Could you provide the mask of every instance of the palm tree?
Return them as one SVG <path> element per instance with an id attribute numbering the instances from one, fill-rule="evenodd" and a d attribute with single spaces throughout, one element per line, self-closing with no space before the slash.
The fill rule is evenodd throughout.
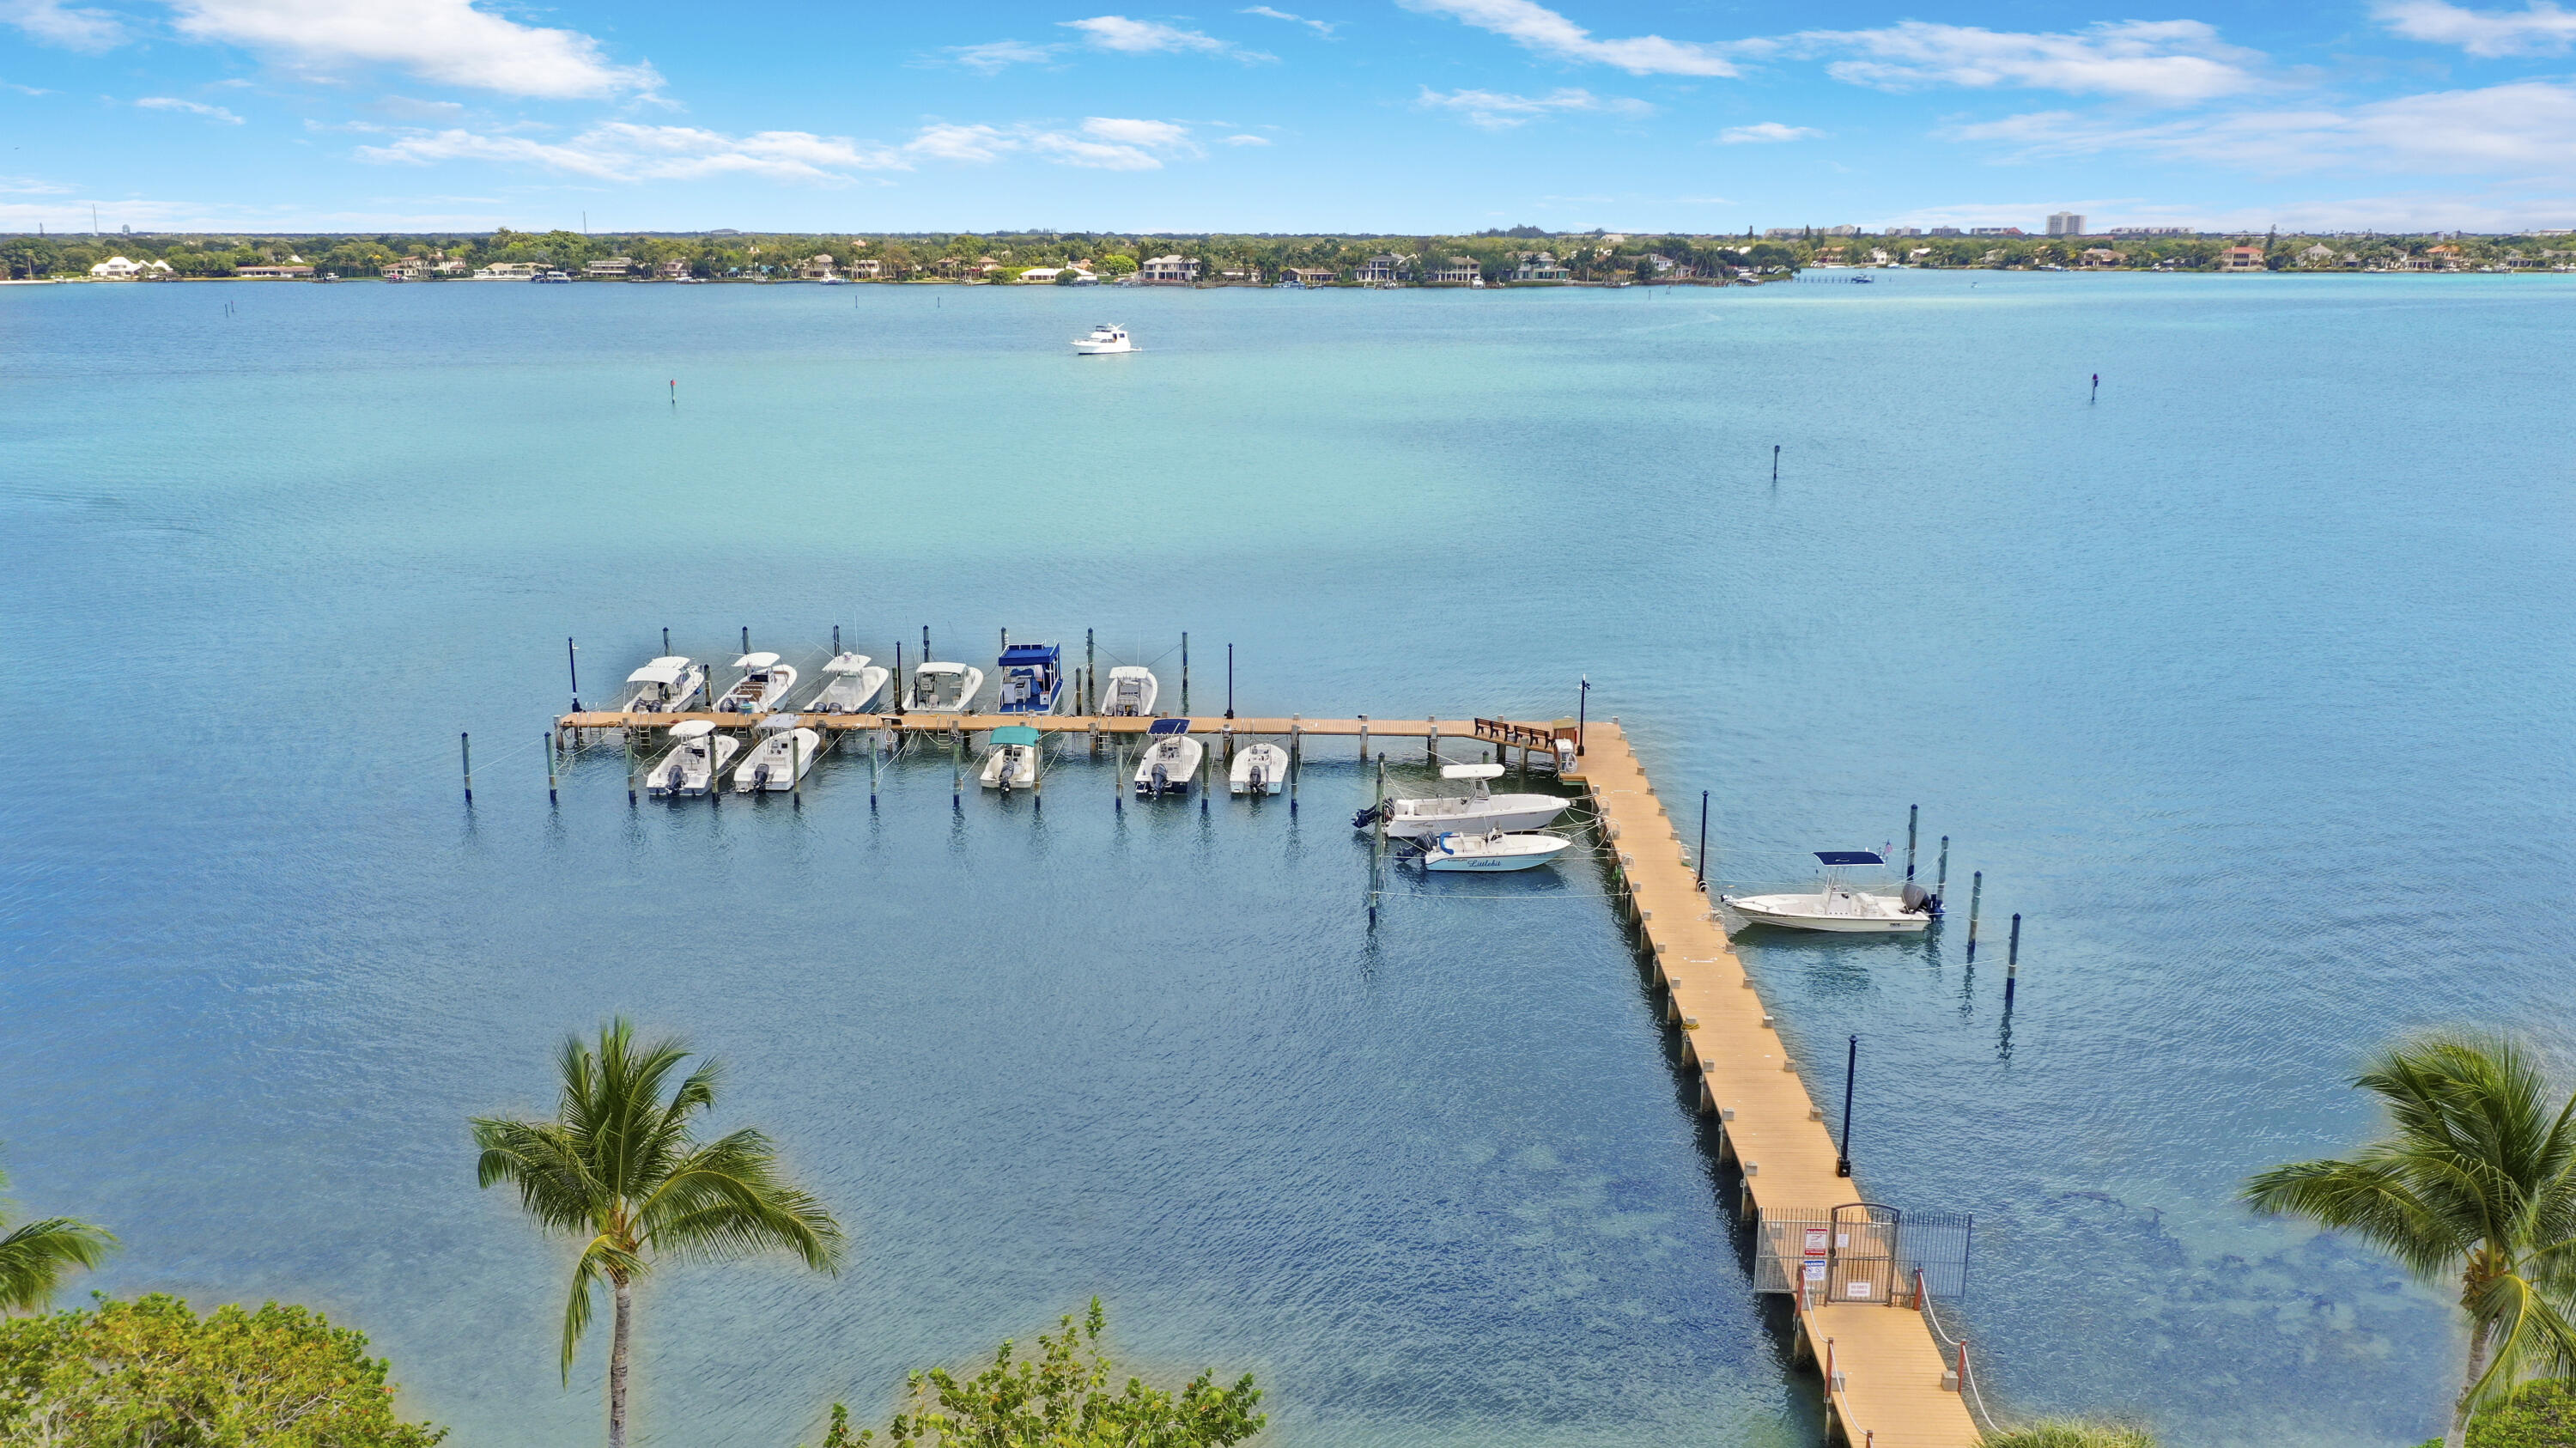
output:
<path id="1" fill-rule="evenodd" d="M 32 1221 L 0 1235 L 0 1314 L 40 1311 L 57 1289 L 63 1276 L 72 1270 L 95 1268 L 117 1242 L 107 1230 L 66 1217 Z M 0 1192 L 7 1188 L 7 1175 L 0 1171 Z"/>
<path id="2" fill-rule="evenodd" d="M 2576 1369 L 2576 1327 L 2567 1312 L 2576 1290 L 2576 1098 L 2554 1107 L 2541 1069 L 2517 1043 L 2497 1038 L 2452 1032 L 2401 1042 L 2376 1055 L 2353 1084 L 2378 1096 L 2392 1119 L 2394 1132 L 2345 1158 L 2292 1163 L 2257 1175 L 2243 1188 L 2243 1199 L 2261 1213 L 2300 1215 L 2378 1246 L 2428 1284 L 2457 1283 L 2470 1328 L 2469 1354 L 2445 1444 L 2461 1448 L 2473 1410 L 2527 1375 Z"/>
<path id="3" fill-rule="evenodd" d="M 836 1272 L 844 1239 L 836 1222 L 813 1197 L 786 1180 L 767 1136 L 747 1127 L 702 1144 L 692 1133 L 691 1117 L 712 1107 L 720 1067 L 705 1060 L 664 1100 L 663 1084 L 690 1056 L 681 1040 L 668 1038 L 638 1046 L 622 1017 L 602 1027 L 595 1051 L 578 1036 L 567 1037 L 559 1053 L 561 1093 L 553 1120 L 473 1119 L 480 1187 L 506 1182 L 518 1186 L 523 1209 L 544 1231 L 582 1241 L 563 1318 L 560 1367 L 566 1381 L 601 1278 L 611 1289 L 614 1313 L 608 1372 L 609 1448 L 624 1448 L 633 1287 L 659 1260 L 728 1260 L 768 1250 L 788 1251 L 816 1271 Z"/>

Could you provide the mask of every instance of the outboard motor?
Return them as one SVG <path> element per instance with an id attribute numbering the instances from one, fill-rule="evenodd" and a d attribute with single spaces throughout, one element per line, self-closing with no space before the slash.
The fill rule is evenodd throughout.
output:
<path id="1" fill-rule="evenodd" d="M 1352 822 L 1354 829 L 1366 830 L 1377 823 L 1383 812 L 1383 806 L 1374 805 L 1357 812 L 1354 816 Z"/>
<path id="2" fill-rule="evenodd" d="M 1263 768 L 1256 764 L 1249 772 L 1248 782 L 1250 793 L 1259 794 L 1266 792 L 1266 782 Z"/>
<path id="3" fill-rule="evenodd" d="M 1153 768 L 1152 773 L 1153 794 L 1158 797 L 1165 793 L 1168 786 L 1168 773 L 1166 765 L 1158 762 Z"/>
<path id="4" fill-rule="evenodd" d="M 1940 902 L 1938 897 L 1933 895 L 1918 884 L 1910 881 L 1903 886 L 1901 893 L 1902 908 L 1908 913 L 1927 915 L 1937 917 L 1940 913 Z"/>

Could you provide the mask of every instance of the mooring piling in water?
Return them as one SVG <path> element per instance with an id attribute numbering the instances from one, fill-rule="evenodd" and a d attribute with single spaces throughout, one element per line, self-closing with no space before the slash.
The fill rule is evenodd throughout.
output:
<path id="1" fill-rule="evenodd" d="M 1694 855 L 1695 874 L 1694 885 L 1705 894 L 1705 863 L 1707 828 L 1709 815 L 1710 791 L 1703 790 L 1700 817 L 1698 845 Z M 1526 749 L 1524 749 L 1524 776 L 1526 772 Z"/>
<path id="2" fill-rule="evenodd" d="M 1359 744 L 1359 758 L 1365 763 L 1368 756 L 1368 716 L 1364 714 L 1356 715 L 1359 726 L 1358 740 Z"/>
<path id="3" fill-rule="evenodd" d="M 1081 710 L 1085 715 L 1096 714 L 1097 694 L 1096 688 L 1097 680 L 1095 629 L 1086 628 L 1084 686 Z M 1094 750 L 1096 754 L 1097 742 L 1095 733 Z"/>
<path id="4" fill-rule="evenodd" d="M 1917 832 L 1919 817 L 1919 805 L 1909 805 L 1908 840 L 1906 860 L 1905 879 L 1906 883 L 1913 883 L 1916 874 Z"/>
<path id="5" fill-rule="evenodd" d="M 573 711 L 577 713 L 582 709 L 579 696 L 577 658 L 577 650 L 573 637 L 567 636 L 567 655 Z"/>
<path id="6" fill-rule="evenodd" d="M 555 743 L 556 739 L 554 731 L 549 730 L 544 741 L 547 770 L 549 805 L 558 804 L 558 772 Z"/>
<path id="7" fill-rule="evenodd" d="M 670 656 L 670 629 L 666 626 L 661 629 L 662 637 L 662 656 Z"/>
<path id="8" fill-rule="evenodd" d="M 1436 717 L 1427 718 L 1428 731 L 1426 738 L 1426 761 L 1437 765 L 1439 740 L 1438 723 Z"/>
<path id="9" fill-rule="evenodd" d="M 750 652 L 748 637 L 748 629 L 747 624 L 741 627 L 741 646 L 740 653 L 747 656 Z"/>
<path id="10" fill-rule="evenodd" d="M 1945 895 L 1946 885 L 1947 862 L 1950 840 L 1948 836 L 1941 836 L 1935 886 L 1932 893 L 1935 900 L 1939 900 Z"/>
<path id="11" fill-rule="evenodd" d="M 1780 445 L 1775 444 L 1773 452 L 1771 480 L 1775 483 L 1778 481 L 1780 453 L 1781 449 Z"/>
<path id="12" fill-rule="evenodd" d="M 637 787 L 635 773 L 636 755 L 634 745 L 635 729 L 625 728 L 620 731 L 624 743 L 626 782 L 630 807 L 637 803 Z"/>
<path id="13" fill-rule="evenodd" d="M 1189 660 L 1188 633 L 1184 630 L 1181 635 L 1180 691 L 1181 705 L 1181 713 L 1185 715 L 1189 714 Z"/>
<path id="14" fill-rule="evenodd" d="M 1234 657 L 1235 645 L 1231 641 L 1227 645 L 1227 706 L 1224 717 L 1231 721 L 1235 716 L 1234 697 Z"/>
<path id="15" fill-rule="evenodd" d="M 1967 933 L 1966 958 L 1969 963 L 1973 963 L 1977 944 L 1978 922 L 1982 888 L 1982 870 L 1972 873 L 1972 891 Z"/>
<path id="16" fill-rule="evenodd" d="M 1843 1105 L 1841 1131 L 1838 1141 L 1837 1176 L 1847 1178 L 1851 1176 L 1850 1138 L 1857 1056 L 1857 1034 L 1851 1034 L 1848 1041 L 1845 1099 Z"/>
<path id="17" fill-rule="evenodd" d="M 840 626 L 836 624 L 833 627 L 833 654 L 836 658 L 842 651 Z"/>
<path id="18" fill-rule="evenodd" d="M 470 806 L 473 796 L 473 790 L 470 753 L 470 733 L 460 732 L 460 747 L 464 786 L 464 799 Z"/>
<path id="19" fill-rule="evenodd" d="M 2022 916 L 2017 912 L 2012 915 L 2008 941 L 2007 978 L 2005 988 L 2005 1004 L 2008 1010 L 2013 1003 L 2017 984 L 2017 962 Z"/>

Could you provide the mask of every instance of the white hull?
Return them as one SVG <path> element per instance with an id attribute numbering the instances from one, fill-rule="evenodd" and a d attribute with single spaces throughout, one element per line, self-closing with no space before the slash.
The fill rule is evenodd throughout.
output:
<path id="1" fill-rule="evenodd" d="M 1038 750 L 1035 746 L 1006 744 L 995 747 L 988 755 L 978 777 L 983 788 L 993 789 L 1032 788 L 1037 782 Z"/>
<path id="2" fill-rule="evenodd" d="M 1108 717 L 1151 717 L 1159 692 L 1159 682 L 1149 670 L 1136 666 L 1117 666 L 1108 671 L 1106 695 L 1098 702 L 1101 713 Z"/>
<path id="3" fill-rule="evenodd" d="M 1481 836 L 1456 834 L 1439 837 L 1426 849 L 1423 859 L 1424 869 L 1437 872 L 1479 872 L 1518 871 L 1549 864 L 1570 847 L 1571 841 L 1549 835 L 1495 833 Z"/>
<path id="4" fill-rule="evenodd" d="M 1276 795 L 1284 791 L 1289 760 L 1286 750 L 1274 744 L 1256 743 L 1238 751 L 1229 771 L 1229 790 L 1234 795 Z"/>
<path id="5" fill-rule="evenodd" d="M 778 664 L 748 674 L 731 687 L 716 703 L 716 711 L 721 713 L 758 714 L 773 712 L 782 707 L 798 679 L 797 670 L 790 665 Z"/>
<path id="6" fill-rule="evenodd" d="M 1720 896 L 1720 903 L 1749 923 L 1821 932 L 1875 934 L 1916 933 L 1926 930 L 1933 918 L 1930 914 L 1906 912 L 1897 898 L 1844 890 L 1827 893 L 1785 894 L 1743 897 Z"/>
<path id="7" fill-rule="evenodd" d="M 1132 343 L 1124 340 L 1110 343 L 1096 343 L 1078 340 L 1072 344 L 1077 355 L 1105 355 L 1129 352 L 1133 350 Z"/>
<path id="8" fill-rule="evenodd" d="M 742 748 L 741 741 L 728 735 L 714 734 L 676 746 L 647 773 L 647 792 L 655 798 L 695 797 L 708 795 L 715 777 Z M 710 769 L 707 749 L 708 744 L 713 745 L 714 759 Z"/>
<path id="9" fill-rule="evenodd" d="M 706 666 L 691 662 L 680 656 L 668 656 L 656 660 L 629 677 L 618 711 L 626 713 L 684 713 L 706 690 L 709 674 Z"/>
<path id="10" fill-rule="evenodd" d="M 868 712 L 883 694 L 890 676 L 887 669 L 867 663 L 863 656 L 843 655 L 826 665 L 828 683 L 806 704 L 804 713 L 843 714 Z M 849 668 L 839 667 L 845 659 L 856 661 Z"/>
<path id="11" fill-rule="evenodd" d="M 1418 839 L 1452 831 L 1482 834 L 1497 830 L 1510 832 L 1540 829 L 1555 822 L 1569 804 L 1567 799 L 1554 796 L 1514 794 L 1471 798 L 1455 797 L 1393 800 L 1387 826 L 1389 835 Z"/>
<path id="12" fill-rule="evenodd" d="M 1184 735 L 1165 736 L 1147 748 L 1134 774 L 1134 788 L 1139 795 L 1151 796 L 1159 793 L 1184 792 L 1192 786 L 1204 756 L 1204 747 L 1197 739 Z"/>
<path id="13" fill-rule="evenodd" d="M 935 662 L 915 669 L 904 705 L 909 712 L 948 713 L 970 713 L 972 702 L 984 683 L 984 671 L 969 665 Z"/>
<path id="14" fill-rule="evenodd" d="M 770 736 L 754 747 L 733 774 L 733 791 L 739 793 L 790 791 L 820 755 L 821 737 L 817 730 L 802 727 Z"/>

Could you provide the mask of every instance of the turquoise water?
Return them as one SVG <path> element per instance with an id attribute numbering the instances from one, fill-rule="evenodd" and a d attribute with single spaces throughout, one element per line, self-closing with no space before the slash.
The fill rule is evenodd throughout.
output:
<path id="1" fill-rule="evenodd" d="M 617 1010 L 686 1035 L 733 1068 L 719 1120 L 765 1125 L 859 1239 L 836 1281 L 769 1266 L 675 1269 L 644 1293 L 641 1419 L 651 1443 L 794 1444 L 838 1397 L 876 1417 L 909 1367 L 961 1358 L 1102 1294 L 1128 1359 L 1262 1374 L 1280 1444 L 1795 1444 L 1813 1435 L 1810 1392 L 1747 1292 L 1719 1174 L 1590 869 L 1529 881 L 1403 882 L 1367 932 L 1354 747 L 1319 744 L 1302 806 L 1113 808 L 1109 768 L 1068 756 L 1044 799 L 950 801 L 945 760 L 907 760 L 871 811 L 857 759 L 829 761 L 803 803 L 628 809 L 616 752 L 590 751 L 549 810 L 538 742 L 578 636 L 589 699 L 660 645 L 729 657 L 740 631 L 809 665 L 829 643 L 985 659 L 1003 627 L 1176 673 L 1187 629 L 1195 708 L 1221 707 L 1226 642 L 1244 712 L 1557 715 L 1590 704 L 1623 720 L 1679 818 L 1711 791 L 1713 871 L 1730 885 L 1796 882 L 1804 850 L 1899 841 L 1908 803 L 1987 884 L 1985 944 L 1971 972 L 1957 920 L 1930 942 L 1743 941 L 1821 1096 L 1863 1037 L 1854 1155 L 1874 1198 L 1979 1215 L 1966 1325 L 2004 1403 L 2132 1412 L 2182 1444 L 2411 1444 L 2433 1432 L 2457 1347 L 2441 1302 L 2371 1256 L 2231 1205 L 2245 1172 L 2354 1141 L 2370 1121 L 2342 1084 L 2369 1045 L 2428 1020 L 2524 1021 L 2562 1056 L 2575 992 L 2558 938 L 2570 835 L 2568 282 L 2527 278 L 2216 278 L 1889 274 L 1879 284 L 1674 293 L 1076 293 L 927 288 L 75 287 L 0 289 L 0 606 L 21 778 L 1 796 L 8 931 L 0 1134 L 25 1204 L 111 1223 L 128 1246 L 91 1286 L 321 1304 L 393 1356 L 409 1409 L 482 1446 L 585 1441 L 597 1424 L 596 1344 L 566 1390 L 552 1368 L 565 1257 L 472 1183 L 467 1114 L 544 1107 L 552 1042 Z M 1131 325 L 1145 352 L 1077 362 L 1062 340 L 1103 317 Z M 2019 1001 L 2001 1014 L 2001 921 L 2028 916 Z M 458 731 L 476 735 L 477 802 L 457 798 Z"/>

